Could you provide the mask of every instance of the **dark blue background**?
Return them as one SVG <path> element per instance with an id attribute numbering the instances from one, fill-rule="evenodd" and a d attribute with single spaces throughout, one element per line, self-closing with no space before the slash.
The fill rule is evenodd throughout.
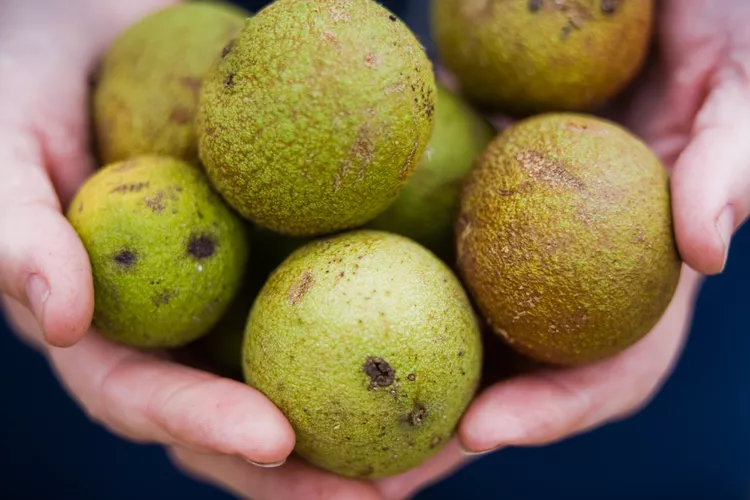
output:
<path id="1" fill-rule="evenodd" d="M 639 416 L 564 443 L 540 449 L 505 450 L 487 458 L 420 495 L 421 500 L 464 499 L 546 500 L 552 498 L 587 500 L 675 499 L 750 500 L 750 395 L 747 390 L 750 373 L 750 320 L 748 315 L 750 270 L 750 227 L 737 235 L 726 274 L 709 280 L 701 293 L 689 342 L 675 373 L 655 401 Z M 0 375 L 3 404 L 0 419 L 0 499 L 146 499 L 169 498 L 213 500 L 229 498 L 209 486 L 199 485 L 174 470 L 159 447 L 133 446 L 91 424 L 60 387 L 42 358 L 23 346 L 0 324 Z M 404 2 L 384 2 L 398 14 L 407 17 Z M 422 31 L 424 16 L 408 18 L 415 30 Z M 243 2 L 252 9 L 264 2 Z"/>

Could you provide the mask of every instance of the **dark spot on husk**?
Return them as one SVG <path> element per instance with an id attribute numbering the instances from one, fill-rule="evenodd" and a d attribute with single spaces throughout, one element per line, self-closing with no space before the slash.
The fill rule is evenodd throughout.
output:
<path id="1" fill-rule="evenodd" d="M 164 291 L 156 294 L 152 296 L 152 302 L 155 306 L 160 307 L 158 306 L 169 304 L 172 298 L 176 297 L 180 293 L 176 290 L 171 290 L 169 291 Z"/>
<path id="2" fill-rule="evenodd" d="M 427 416 L 427 411 L 424 405 L 420 403 L 416 403 L 411 413 L 409 414 L 408 419 L 409 424 L 413 426 L 418 426 L 422 424 Z"/>
<path id="3" fill-rule="evenodd" d="M 172 112 L 170 116 L 170 120 L 175 123 L 179 124 L 183 124 L 187 123 L 191 121 L 192 115 L 190 111 L 185 108 L 181 107 L 176 107 Z"/>
<path id="4" fill-rule="evenodd" d="M 392 15 L 389 15 L 389 19 L 393 22 L 395 22 L 397 20 L 396 16 Z"/>
<path id="5" fill-rule="evenodd" d="M 235 41 L 231 40 L 222 50 L 221 57 L 222 59 L 226 57 L 231 51 L 234 45 Z"/>
<path id="6" fill-rule="evenodd" d="M 565 40 L 569 37 L 572 30 L 572 27 L 569 25 L 567 25 L 562 28 L 561 32 L 560 37 L 561 40 Z"/>
<path id="7" fill-rule="evenodd" d="M 430 448 L 434 448 L 439 445 L 442 441 L 442 438 L 439 436 L 435 436 L 432 440 L 430 444 Z"/>
<path id="8" fill-rule="evenodd" d="M 211 257 L 215 253 L 216 245 L 216 241 L 214 236 L 209 234 L 194 234 L 190 236 L 187 247 L 188 254 L 196 260 L 200 260 Z"/>
<path id="9" fill-rule="evenodd" d="M 180 79 L 180 83 L 190 91 L 193 93 L 194 97 L 197 98 L 201 90 L 202 82 L 198 79 L 190 77 L 184 77 Z"/>
<path id="10" fill-rule="evenodd" d="M 381 358 L 372 356 L 367 358 L 363 368 L 365 372 L 370 379 L 370 388 L 374 389 L 378 387 L 386 387 L 391 385 L 394 381 L 396 372 L 387 361 Z"/>
<path id="11" fill-rule="evenodd" d="M 235 74 L 236 73 L 230 72 L 232 73 L 229 73 L 224 82 L 225 89 L 226 88 L 232 87 Z"/>
<path id="12" fill-rule="evenodd" d="M 124 270 L 128 270 L 132 268 L 135 264 L 137 260 L 137 254 L 132 251 L 127 249 L 123 249 L 114 255 L 113 259 L 117 266 Z"/>
<path id="13" fill-rule="evenodd" d="M 291 305 L 297 304 L 309 291 L 314 283 L 314 275 L 312 270 L 308 270 L 304 272 L 302 276 L 296 284 L 289 290 L 288 299 Z"/>
<path id="14" fill-rule="evenodd" d="M 414 373 L 410 373 L 407 377 L 407 380 L 412 382 L 416 380 L 416 377 Z"/>
<path id="15" fill-rule="evenodd" d="M 464 355 L 464 351 L 459 351 L 458 353 L 458 357 L 463 357 Z"/>
<path id="16" fill-rule="evenodd" d="M 126 184 L 118 185 L 109 192 L 112 193 L 138 192 L 145 188 L 149 186 L 149 182 L 138 182 L 140 183 Z"/>
<path id="17" fill-rule="evenodd" d="M 159 213 L 163 211 L 165 207 L 163 203 L 164 193 L 160 191 L 155 193 L 152 198 L 144 197 L 144 203 L 155 212 Z"/>
<path id="18" fill-rule="evenodd" d="M 78 206 L 77 210 L 79 214 L 82 213 L 84 205 L 82 201 L 81 201 Z"/>
<path id="19" fill-rule="evenodd" d="M 370 476 L 374 471 L 374 467 L 371 465 L 367 465 L 363 470 L 361 474 L 363 476 Z"/>
<path id="20" fill-rule="evenodd" d="M 618 8 L 621 0 L 602 0 L 601 6 L 601 10 L 606 14 L 614 14 Z"/>
<path id="21" fill-rule="evenodd" d="M 536 12 L 540 10 L 542 6 L 543 0 L 529 0 L 528 9 L 532 12 Z"/>

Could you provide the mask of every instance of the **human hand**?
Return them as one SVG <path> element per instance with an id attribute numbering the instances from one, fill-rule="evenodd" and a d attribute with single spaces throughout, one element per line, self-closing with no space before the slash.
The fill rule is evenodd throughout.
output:
<path id="1" fill-rule="evenodd" d="M 88 255 L 62 211 L 94 167 L 89 152 L 87 109 L 88 79 L 98 55 L 118 32 L 152 9 L 168 5 L 169 0 L 145 0 L 122 2 L 40 0 L 33 2 L 3 2 L 0 7 L 0 125 L 0 293 L 7 318 L 18 333 L 46 356 L 64 386 L 90 417 L 108 429 L 131 440 L 181 446 L 188 449 L 238 456 L 269 466 L 282 462 L 294 447 L 294 432 L 279 410 L 261 394 L 244 384 L 221 378 L 171 361 L 167 353 L 146 353 L 109 342 L 89 328 L 93 312 L 93 287 Z"/>

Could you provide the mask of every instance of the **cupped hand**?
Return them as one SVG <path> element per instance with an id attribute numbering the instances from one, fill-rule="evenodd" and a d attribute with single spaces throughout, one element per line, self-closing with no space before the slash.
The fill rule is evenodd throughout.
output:
<path id="1" fill-rule="evenodd" d="M 93 283 L 87 253 L 62 211 L 93 168 L 88 130 L 88 80 L 98 56 L 117 33 L 149 11 L 171 3 L 166 0 L 142 0 L 131 2 L 102 2 L 98 0 L 41 0 L 33 2 L 3 2 L 0 6 L 0 138 L 0 290 L 6 317 L 18 333 L 46 356 L 64 386 L 92 419 L 129 440 L 176 445 L 199 452 L 236 456 L 265 466 L 282 463 L 294 447 L 294 431 L 278 409 L 266 398 L 248 386 L 173 362 L 166 353 L 146 353 L 109 342 L 89 327 L 93 312 Z"/>
<path id="2" fill-rule="evenodd" d="M 69 9 L 69 2 L 10 2 L 0 18 L 0 66 L 9 77 L 0 81 L 0 104 L 5 111 L 0 120 L 0 174 L 0 285 L 11 321 L 31 339 L 47 339 L 40 344 L 67 388 L 93 418 L 128 439 L 166 443 L 176 464 L 191 474 L 247 498 L 403 499 L 473 459 L 468 453 L 486 452 L 506 446 L 533 446 L 554 442 L 631 414 L 647 402 L 668 375 L 680 351 L 691 317 L 701 275 L 722 271 L 731 235 L 750 212 L 750 146 L 742 117 L 750 112 L 750 38 L 742 32 L 743 20 L 750 19 L 750 8 L 740 0 L 664 0 L 660 14 L 661 63 L 639 89 L 621 120 L 644 137 L 672 169 L 675 227 L 681 254 L 687 264 L 672 305 L 652 333 L 630 350 L 595 365 L 571 369 L 538 369 L 491 385 L 478 396 L 464 417 L 453 440 L 434 459 L 403 475 L 374 482 L 349 480 L 315 469 L 292 457 L 279 468 L 261 468 L 247 461 L 276 466 L 289 455 L 295 439 L 288 423 L 268 400 L 247 386 L 174 363 L 164 356 L 147 354 L 110 343 L 88 329 L 94 304 L 90 268 L 82 245 L 60 212 L 91 169 L 86 124 L 86 80 L 95 56 L 117 31 L 164 0 L 119 3 L 120 12 L 110 11 L 106 24 L 100 18 L 87 29 L 81 27 L 80 11 L 93 17 L 94 0 L 75 0 L 90 9 Z"/>

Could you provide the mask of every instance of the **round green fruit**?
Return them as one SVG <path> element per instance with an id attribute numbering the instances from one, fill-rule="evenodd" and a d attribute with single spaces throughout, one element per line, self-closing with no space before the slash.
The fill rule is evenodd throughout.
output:
<path id="1" fill-rule="evenodd" d="M 458 209 L 461 184 L 476 158 L 495 135 L 493 128 L 485 119 L 444 86 L 437 85 L 435 123 L 432 136 L 416 170 L 396 200 L 388 209 L 369 224 L 370 228 L 392 232 L 408 237 L 427 247 L 447 262 L 452 263 L 454 259 L 453 225 Z"/>
<path id="2" fill-rule="evenodd" d="M 104 336 L 122 343 L 139 347 L 164 348 L 184 345 L 207 333 L 223 315 L 241 285 L 247 264 L 249 248 L 243 223 L 211 188 L 204 174 L 187 163 L 166 157 L 142 156 L 125 162 L 113 163 L 98 171 L 84 183 L 68 209 L 68 219 L 79 235 L 88 253 L 92 267 L 95 293 L 94 324 Z"/>
<path id="3" fill-rule="evenodd" d="M 194 128 L 194 118 L 203 78 L 225 47 L 240 31 L 248 14 L 241 10 L 222 3 L 195 2 L 176 5 L 147 16 L 121 34 L 105 54 L 93 95 L 93 119 L 95 127 L 97 151 L 102 162 L 106 164 L 145 154 L 167 155 L 193 162 L 197 161 L 197 141 Z"/>
<path id="4" fill-rule="evenodd" d="M 259 225 L 284 234 L 302 236 L 319 235 L 361 226 L 381 213 L 392 202 L 417 165 L 432 131 L 435 83 L 431 65 L 422 46 L 402 22 L 372 0 L 277 0 L 255 16 L 204 82 L 197 119 L 200 157 L 215 187 L 238 212 Z"/>
<path id="5" fill-rule="evenodd" d="M 439 451 L 448 440 L 476 390 L 481 370 L 482 345 L 478 323 L 465 291 L 448 267 L 425 248 L 402 236 L 377 231 L 361 230 L 309 243 L 292 254 L 273 273 L 252 307 L 245 338 L 244 365 L 246 381 L 269 397 L 285 414 L 296 432 L 296 451 L 312 464 L 347 477 L 374 478 L 400 473 L 422 463 Z"/>
<path id="6" fill-rule="evenodd" d="M 453 71 L 466 95 L 477 102 L 512 113 L 520 114 L 559 110 L 583 110 L 590 109 L 615 96 L 634 78 L 645 60 L 652 34 L 654 0 L 432 0 L 432 28 L 439 55 L 446 67 Z"/>
<path id="7" fill-rule="evenodd" d="M 567 113 L 540 115 L 517 123 L 493 141 L 479 158 L 464 187 L 456 230 L 459 269 L 467 286 L 492 328 L 517 350 L 537 360 L 560 365 L 573 365 L 595 362 L 623 351 L 647 334 L 661 317 L 672 298 L 680 275 L 681 263 L 673 231 L 668 174 L 654 154 L 639 140 L 617 125 L 593 117 Z"/>

